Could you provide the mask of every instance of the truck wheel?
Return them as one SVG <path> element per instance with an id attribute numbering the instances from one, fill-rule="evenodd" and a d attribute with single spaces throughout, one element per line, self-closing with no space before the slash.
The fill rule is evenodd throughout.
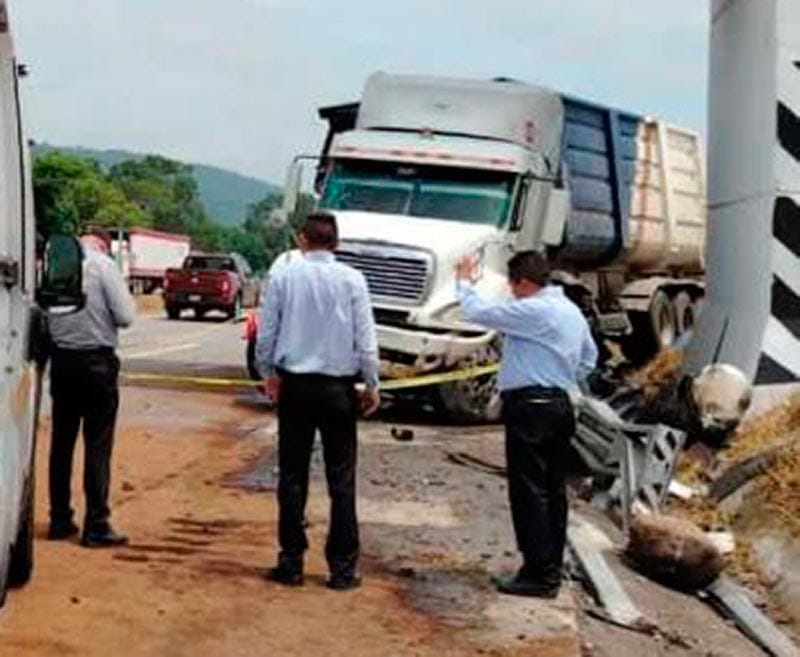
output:
<path id="1" fill-rule="evenodd" d="M 433 400 L 436 410 L 454 421 L 467 424 L 497 422 L 501 418 L 502 404 L 497 386 L 497 373 L 439 384 L 434 391 Z M 473 357 L 460 364 L 461 367 L 479 366 L 499 361 L 500 349 L 499 344 L 483 349 Z"/>
<path id="2" fill-rule="evenodd" d="M 251 379 L 255 381 L 261 381 L 262 379 L 261 375 L 256 365 L 256 339 L 252 339 L 248 341 L 246 351 L 246 362 L 248 374 Z"/>
<path id="3" fill-rule="evenodd" d="M 676 322 L 677 335 L 682 335 L 687 331 L 692 329 L 695 323 L 694 305 L 690 295 L 685 291 L 681 291 L 672 299 L 672 306 Z"/>
<path id="4" fill-rule="evenodd" d="M 172 320 L 176 320 L 180 318 L 181 311 L 180 307 L 174 306 L 166 306 L 166 311 L 168 318 Z"/>
<path id="5" fill-rule="evenodd" d="M 32 469 L 23 494 L 23 505 L 20 520 L 20 525 L 17 537 L 11 551 L 7 582 L 9 587 L 20 587 L 29 581 L 33 570 L 34 516 L 34 475 Z"/>
<path id="6" fill-rule="evenodd" d="M 630 362 L 636 365 L 642 364 L 651 358 L 662 349 L 670 347 L 674 343 L 677 333 L 675 315 L 669 299 L 665 292 L 659 290 L 653 295 L 648 311 L 629 311 L 629 318 L 634 331 L 621 342 L 622 352 Z"/>

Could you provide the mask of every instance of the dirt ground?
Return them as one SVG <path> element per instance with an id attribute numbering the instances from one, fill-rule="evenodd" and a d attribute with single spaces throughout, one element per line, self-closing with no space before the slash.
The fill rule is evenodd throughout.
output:
<path id="1" fill-rule="evenodd" d="M 36 568 L 29 586 L 12 594 L 0 618 L 0 655 L 25 657 L 126 655 L 131 657 L 270 655 L 411 655 L 534 654 L 553 657 L 579 654 L 568 595 L 560 602 L 565 611 L 527 605 L 523 614 L 503 608 L 486 582 L 473 583 L 487 572 L 475 568 L 473 558 L 418 535 L 424 527 L 447 531 L 460 526 L 464 509 L 433 505 L 421 516 L 422 502 L 380 472 L 380 461 L 397 448 L 383 425 L 376 425 L 378 449 L 385 433 L 387 440 L 371 477 L 363 477 L 363 487 L 378 494 L 364 496 L 362 515 L 364 585 L 357 591 L 337 594 L 323 587 L 325 568 L 320 549 L 324 541 L 326 502 L 319 477 L 310 501 L 311 542 L 306 587 L 288 590 L 264 580 L 262 572 L 275 558 L 275 506 L 272 492 L 273 418 L 269 414 L 237 406 L 228 395 L 126 388 L 114 462 L 113 505 L 115 523 L 132 537 L 130 547 L 113 551 L 89 551 L 74 543 L 41 540 L 46 529 L 46 465 L 48 427 L 44 425 L 39 445 Z M 550 632 L 525 631 L 527 619 L 541 615 Z M 508 537 L 485 558 L 511 550 Z M 79 471 L 74 486 L 80 514 L 82 507 Z M 417 483 L 434 492 L 443 487 L 430 481 Z M 517 619 L 510 628 L 504 618 Z"/>
<path id="2" fill-rule="evenodd" d="M 436 416 L 388 409 L 378 421 L 360 424 L 359 495 L 364 583 L 360 590 L 337 594 L 324 588 L 326 570 L 322 552 L 327 520 L 327 501 L 320 453 L 312 457 L 312 484 L 307 515 L 311 545 L 304 588 L 286 589 L 265 580 L 262 574 L 275 560 L 275 419 L 266 410 L 237 402 L 234 394 L 125 387 L 114 463 L 113 496 L 114 522 L 133 539 L 129 547 L 112 551 L 82 549 L 77 542 L 44 541 L 47 508 L 46 465 L 49 426 L 42 426 L 38 463 L 36 570 L 31 584 L 11 594 L 0 618 L 0 655 L 19 657 L 121 657 L 384 656 L 536 655 L 540 657 L 638 657 L 642 655 L 755 657 L 759 652 L 706 605 L 695 599 L 659 588 L 613 560 L 613 566 L 643 612 L 664 631 L 658 637 L 613 627 L 586 612 L 595 606 L 577 582 L 567 582 L 555 602 L 497 595 L 489 575 L 513 570 L 517 564 L 503 477 L 485 469 L 465 466 L 458 454 L 492 464 L 503 464 L 503 437 L 498 427 L 460 428 L 437 424 Z M 79 518 L 83 508 L 78 466 L 74 486 Z M 392 428 L 410 429 L 401 443 L 392 436 Z M 610 524 L 603 529 L 618 541 Z M 576 504 L 577 512 L 592 513 Z"/>

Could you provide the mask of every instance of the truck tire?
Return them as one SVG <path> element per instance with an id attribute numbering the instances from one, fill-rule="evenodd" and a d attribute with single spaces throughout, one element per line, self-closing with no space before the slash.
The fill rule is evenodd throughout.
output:
<path id="1" fill-rule="evenodd" d="M 30 579 L 33 570 L 34 516 L 34 475 L 32 469 L 31 473 L 26 483 L 23 495 L 23 504 L 21 512 L 19 531 L 11 551 L 7 582 L 8 587 L 18 587 L 27 583 Z"/>
<path id="2" fill-rule="evenodd" d="M 176 306 L 170 306 L 166 306 L 166 311 L 167 315 L 170 320 L 175 320 L 180 319 L 181 308 Z"/>
<path id="3" fill-rule="evenodd" d="M 452 421 L 465 424 L 492 423 L 499 421 L 501 417 L 502 407 L 499 390 L 497 386 L 497 373 L 472 378 L 439 384 L 434 390 L 433 401 L 435 409 Z M 478 366 L 499 361 L 500 349 L 498 342 L 498 346 L 489 346 L 468 360 L 460 364 L 460 367 Z"/>
<path id="4" fill-rule="evenodd" d="M 687 331 L 692 329 L 695 323 L 695 308 L 691 297 L 689 293 L 685 291 L 680 291 L 672 300 L 672 305 L 675 318 L 677 335 L 682 335 Z"/>
<path id="5" fill-rule="evenodd" d="M 635 365 L 643 364 L 658 353 L 662 349 L 670 347 L 674 342 L 677 335 L 676 319 L 670 299 L 663 290 L 657 290 L 652 298 L 648 311 L 629 311 L 629 317 L 633 330 L 621 343 L 621 349 L 626 358 Z"/>

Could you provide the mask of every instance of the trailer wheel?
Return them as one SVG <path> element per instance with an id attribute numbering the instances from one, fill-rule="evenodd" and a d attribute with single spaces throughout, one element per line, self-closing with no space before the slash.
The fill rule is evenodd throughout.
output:
<path id="1" fill-rule="evenodd" d="M 23 495 L 23 506 L 21 512 L 19 531 L 11 551 L 8 573 L 7 583 L 9 587 L 18 587 L 27 583 L 30 579 L 33 570 L 34 516 L 34 475 L 32 469 L 31 473 L 26 483 Z"/>
<path id="2" fill-rule="evenodd" d="M 677 335 L 682 335 L 687 331 L 692 329 L 695 323 L 695 309 L 690 294 L 685 291 L 681 291 L 673 298 L 672 303 L 673 310 L 676 322 Z"/>
<path id="3" fill-rule="evenodd" d="M 674 342 L 677 336 L 676 320 L 672 305 L 664 290 L 657 290 L 652 298 L 648 311 L 629 311 L 629 317 L 633 329 L 632 333 L 622 341 L 621 346 L 624 355 L 635 365 L 642 364 L 651 358 L 662 349 L 670 347 Z"/>

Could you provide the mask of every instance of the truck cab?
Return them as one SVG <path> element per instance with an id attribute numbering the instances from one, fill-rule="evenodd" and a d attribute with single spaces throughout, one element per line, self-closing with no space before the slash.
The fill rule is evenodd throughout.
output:
<path id="1" fill-rule="evenodd" d="M 457 259 L 470 254 L 482 265 L 478 290 L 492 299 L 507 296 L 506 263 L 514 252 L 531 249 L 547 254 L 561 284 L 588 315 L 600 341 L 607 337 L 623 339 L 642 327 L 630 344 L 646 346 L 647 355 L 677 338 L 676 311 L 668 304 L 684 290 L 690 304 L 702 294 L 700 285 L 682 275 L 700 272 L 705 216 L 705 190 L 696 137 L 651 119 L 599 106 L 546 89 L 506 79 L 468 80 L 375 73 L 367 79 L 360 102 L 321 108 L 320 115 L 330 126 L 315 181 L 319 208 L 336 215 L 340 234 L 339 259 L 364 272 L 371 291 L 385 376 L 409 376 L 487 364 L 497 359 L 501 345 L 495 333 L 463 321 L 455 295 L 453 267 Z M 500 410 L 493 379 L 490 375 L 438 385 L 433 399 L 449 415 L 471 420 L 496 419 Z M 297 175 L 290 170 L 286 199 L 295 199 Z M 651 307 L 655 298 L 667 304 Z"/>

